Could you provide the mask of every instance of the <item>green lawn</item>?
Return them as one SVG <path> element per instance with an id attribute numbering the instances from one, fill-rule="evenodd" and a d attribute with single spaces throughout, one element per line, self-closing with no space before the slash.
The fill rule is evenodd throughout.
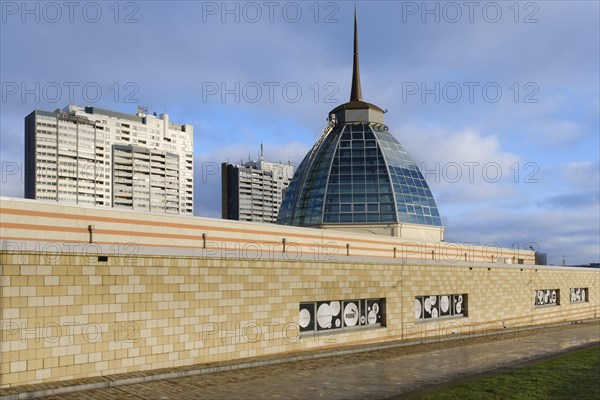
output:
<path id="1" fill-rule="evenodd" d="M 591 399 L 596 400 L 600 399 L 600 346 L 571 353 L 510 371 L 473 379 L 455 386 L 427 393 L 415 398 L 422 399 L 446 399 L 450 400 L 487 399 L 521 399 L 525 400 L 538 399 L 574 399 L 578 400 Z"/>

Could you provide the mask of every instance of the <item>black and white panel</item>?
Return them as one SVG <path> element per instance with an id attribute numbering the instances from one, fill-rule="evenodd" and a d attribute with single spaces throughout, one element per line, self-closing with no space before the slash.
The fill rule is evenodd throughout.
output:
<path id="1" fill-rule="evenodd" d="M 315 330 L 315 303 L 300 303 L 299 318 L 299 328 L 300 332 L 306 332 Z"/>
<path id="2" fill-rule="evenodd" d="M 415 298 L 415 317 L 416 319 L 420 319 L 424 318 L 424 300 L 422 297 L 419 297 Z"/>
<path id="3" fill-rule="evenodd" d="M 464 315 L 466 308 L 466 296 L 461 294 L 462 295 L 453 295 L 453 315 Z"/>
<path id="4" fill-rule="evenodd" d="M 441 295 L 443 296 L 439 296 L 439 312 L 440 316 L 446 316 L 453 315 L 453 311 L 451 295 Z"/>
<path id="5" fill-rule="evenodd" d="M 343 315 L 342 313 L 343 325 L 345 327 L 352 327 L 359 326 L 360 320 L 360 312 L 359 301 L 352 300 L 354 301 L 344 301 L 343 304 Z"/>
<path id="6" fill-rule="evenodd" d="M 367 324 L 369 325 L 382 324 L 382 302 L 379 300 L 365 300 L 367 319 Z"/>
<path id="7" fill-rule="evenodd" d="M 360 318 L 359 322 L 360 326 L 365 326 L 367 323 L 367 313 L 366 309 L 365 300 L 362 300 L 360 303 Z"/>
<path id="8" fill-rule="evenodd" d="M 580 303 L 587 302 L 588 300 L 588 288 L 571 288 L 570 291 L 570 302 L 573 303 Z"/>
<path id="9" fill-rule="evenodd" d="M 359 299 L 355 300 L 340 300 L 299 303 L 299 329 L 301 333 L 324 331 L 365 326 L 369 326 L 385 325 L 385 299 Z"/>
<path id="10" fill-rule="evenodd" d="M 534 292 L 534 302 L 535 306 L 558 305 L 560 304 L 560 293 L 559 289 L 539 289 Z"/>
<path id="11" fill-rule="evenodd" d="M 545 299 L 545 290 L 537 290 L 536 293 L 536 305 L 540 306 L 546 304 Z"/>
<path id="12" fill-rule="evenodd" d="M 424 298 L 423 296 L 424 316 L 425 319 L 429 319 L 432 318 L 431 300 L 430 296 L 425 296 Z"/>
<path id="13" fill-rule="evenodd" d="M 439 307 L 438 296 L 429 296 L 429 302 L 431 318 L 438 318 L 439 316 Z"/>
<path id="14" fill-rule="evenodd" d="M 448 294 L 441 295 L 419 296 L 415 298 L 415 318 L 418 320 L 434 319 L 438 318 L 456 316 L 466 316 L 466 294 L 456 294 L 454 295 Z"/>
<path id="15" fill-rule="evenodd" d="M 340 301 L 328 301 L 324 302 L 317 302 L 317 330 L 321 330 L 338 329 L 342 327 L 341 306 Z"/>

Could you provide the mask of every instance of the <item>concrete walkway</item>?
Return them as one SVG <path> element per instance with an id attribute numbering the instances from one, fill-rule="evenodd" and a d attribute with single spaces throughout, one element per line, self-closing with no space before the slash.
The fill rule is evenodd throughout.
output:
<path id="1" fill-rule="evenodd" d="M 163 400 L 186 399 L 310 399 L 321 398 L 329 400 L 340 399 L 387 399 L 467 377 L 502 368 L 507 368 L 577 348 L 600 344 L 600 321 L 580 324 L 548 327 L 518 333 L 440 342 L 413 346 L 405 346 L 354 354 L 342 355 L 275 365 L 207 374 L 87 391 L 44 397 L 45 400 L 88 399 L 152 399 Z"/>

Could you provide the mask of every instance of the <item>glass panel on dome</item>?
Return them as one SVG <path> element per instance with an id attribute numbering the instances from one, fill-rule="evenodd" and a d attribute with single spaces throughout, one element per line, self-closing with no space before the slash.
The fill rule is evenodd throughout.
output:
<path id="1" fill-rule="evenodd" d="M 399 221 L 404 222 L 441 226 L 441 222 L 437 208 L 435 201 L 424 177 L 414 162 L 396 139 L 390 134 L 388 130 L 380 127 L 374 127 L 373 130 L 374 135 L 381 145 L 383 155 L 386 159 L 389 171 L 390 177 L 394 183 L 392 186 L 396 199 L 396 204 Z"/>

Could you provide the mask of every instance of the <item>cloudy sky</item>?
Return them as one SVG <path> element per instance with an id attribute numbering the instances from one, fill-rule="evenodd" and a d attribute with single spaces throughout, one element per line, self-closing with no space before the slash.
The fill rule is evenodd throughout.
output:
<path id="1" fill-rule="evenodd" d="M 595 1 L 479 2 L 440 2 L 358 1 L 361 72 L 364 99 L 388 110 L 386 123 L 422 169 L 439 203 L 448 241 L 494 243 L 506 246 L 533 247 L 547 253 L 550 264 L 599 262 L 599 178 L 599 3 Z M 2 2 L 0 41 L 2 196 L 22 197 L 23 118 L 34 109 L 52 111 L 70 104 L 91 105 L 134 114 L 139 104 L 159 113 L 168 112 L 172 121 L 195 125 L 195 211 L 199 216 L 220 217 L 220 162 L 255 158 L 263 142 L 267 160 L 299 162 L 324 128 L 328 111 L 348 99 L 351 74 L 353 2 L 203 2 L 199 1 L 81 2 Z"/>

